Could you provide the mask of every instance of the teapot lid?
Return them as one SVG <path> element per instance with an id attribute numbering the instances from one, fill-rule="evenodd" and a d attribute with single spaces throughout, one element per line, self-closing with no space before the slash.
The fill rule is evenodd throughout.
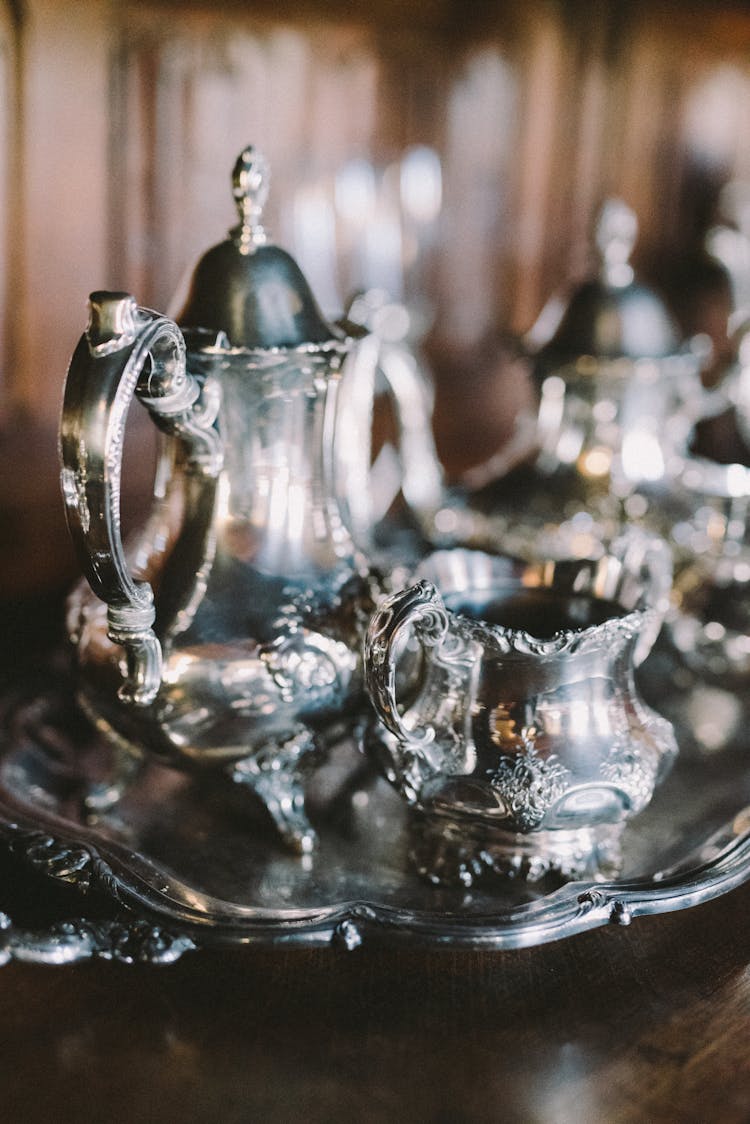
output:
<path id="1" fill-rule="evenodd" d="M 600 261 L 599 275 L 585 281 L 577 288 L 557 319 L 556 329 L 537 354 L 544 368 L 573 361 L 582 356 L 610 359 L 664 358 L 675 353 L 679 346 L 679 333 L 663 301 L 652 289 L 636 280 L 629 259 L 637 237 L 638 225 L 636 215 L 621 199 L 610 199 L 603 206 L 597 222 L 595 239 Z"/>
<path id="2" fill-rule="evenodd" d="M 227 239 L 207 251 L 200 259 L 191 276 L 185 301 L 174 318 L 186 334 L 203 330 L 217 334 L 221 332 L 232 349 L 294 349 L 311 345 L 322 345 L 343 338 L 341 330 L 326 321 L 298 264 L 286 251 L 269 242 L 261 220 L 269 189 L 269 169 L 264 157 L 249 145 L 239 154 L 232 173 L 232 189 L 240 220 L 238 225 L 230 230 Z"/>

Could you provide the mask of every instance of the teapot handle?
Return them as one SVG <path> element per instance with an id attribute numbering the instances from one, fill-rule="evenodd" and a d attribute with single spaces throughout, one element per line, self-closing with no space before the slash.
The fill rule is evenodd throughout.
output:
<path id="1" fill-rule="evenodd" d="M 202 387 L 186 370 L 185 342 L 177 324 L 157 313 L 138 307 L 133 297 L 125 293 L 94 292 L 89 299 L 90 322 L 74 353 L 66 380 L 61 425 L 61 480 L 68 524 L 82 566 L 93 592 L 107 604 L 108 638 L 125 647 L 127 670 L 118 694 L 123 702 L 145 707 L 155 699 L 161 682 L 162 660 L 161 645 L 152 628 L 155 617 L 153 592 L 148 582 L 136 580 L 129 571 L 122 544 L 120 524 L 120 485 L 126 415 L 134 395 L 146 406 L 159 428 L 187 440 L 192 464 L 198 470 L 214 477 L 221 467 L 222 456 L 219 436 L 213 425 L 217 411 L 198 406 Z"/>
<path id="2" fill-rule="evenodd" d="M 415 585 L 388 598 L 376 611 L 369 624 L 364 644 L 364 669 L 366 685 L 378 716 L 387 728 L 402 742 L 414 748 L 425 747 L 436 737 L 432 726 L 410 727 L 406 725 L 399 710 L 396 687 L 396 673 L 398 657 L 397 644 L 407 640 L 411 630 L 427 656 L 427 650 L 440 645 L 448 630 L 449 618 L 440 595 L 432 583 L 422 580 Z"/>

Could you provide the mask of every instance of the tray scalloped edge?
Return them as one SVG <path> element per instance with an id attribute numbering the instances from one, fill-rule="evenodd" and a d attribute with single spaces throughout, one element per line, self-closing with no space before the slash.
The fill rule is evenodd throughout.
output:
<path id="1" fill-rule="evenodd" d="M 351 952 L 366 942 L 411 942 L 437 947 L 443 945 L 493 949 L 521 948 L 546 943 L 607 924 L 627 925 L 638 916 L 685 909 L 725 894 L 750 878 L 750 827 L 738 833 L 735 825 L 746 817 L 740 815 L 701 846 L 694 866 L 684 860 L 679 867 L 653 878 L 628 882 L 570 883 L 538 901 L 498 914 L 467 918 L 436 912 L 400 910 L 360 900 L 336 904 L 291 918 L 267 917 L 232 925 L 206 926 L 181 906 L 177 909 L 133 878 L 119 858 L 40 823 L 0 822 L 0 837 L 31 870 L 85 893 L 96 890 L 120 907 L 116 918 L 66 920 L 39 931 L 17 927 L 8 915 L 0 912 L 0 965 L 13 960 L 58 965 L 99 958 L 128 963 L 170 964 L 198 948 L 252 944 L 332 945 Z"/>

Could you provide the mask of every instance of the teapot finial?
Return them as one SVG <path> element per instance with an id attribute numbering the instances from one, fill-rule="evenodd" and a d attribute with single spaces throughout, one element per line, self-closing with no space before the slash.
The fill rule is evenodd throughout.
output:
<path id="1" fill-rule="evenodd" d="M 634 275 L 629 260 L 638 235 L 638 222 L 634 211 L 621 199 L 613 198 L 606 201 L 600 211 L 596 228 L 596 244 L 601 256 L 603 277 L 607 283 L 619 288 L 624 287 L 632 282 Z"/>
<path id="2" fill-rule="evenodd" d="M 268 195 L 270 178 L 268 165 L 263 155 L 250 144 L 239 155 L 235 164 L 232 175 L 232 190 L 234 199 L 238 209 L 240 225 L 231 232 L 241 252 L 248 253 L 256 246 L 264 244 L 266 240 L 266 233 L 261 221 L 263 211 Z"/>

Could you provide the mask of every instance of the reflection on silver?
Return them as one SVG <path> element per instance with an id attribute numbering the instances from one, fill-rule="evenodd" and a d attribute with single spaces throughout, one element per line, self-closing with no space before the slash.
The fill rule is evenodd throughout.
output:
<path id="1" fill-rule="evenodd" d="M 561 887 L 554 877 L 529 888 L 523 877 L 436 887 L 415 875 L 407 853 L 421 841 L 409 837 L 409 809 L 390 784 L 359 772 L 358 787 L 341 789 L 340 776 L 352 777 L 355 763 L 366 764 L 351 746 L 340 760 L 333 756 L 315 775 L 319 809 L 338 808 L 320 817 L 320 847 L 302 860 L 280 848 L 259 822 L 251 834 L 232 801 L 214 799 L 204 780 L 161 767 L 151 760 L 117 806 L 88 821 L 77 795 L 106 778 L 111 746 L 82 732 L 80 716 L 73 717 L 69 686 L 57 668 L 54 685 L 3 726 L 0 750 L 0 839 L 27 868 L 67 888 L 71 921 L 28 930 L 19 919 L 0 914 L 0 965 L 15 959 L 57 965 L 92 957 L 165 964 L 196 947 L 271 944 L 355 948 L 363 943 L 510 948 L 536 945 L 608 924 L 622 925 L 641 915 L 688 908 L 731 890 L 750 877 L 750 823 L 747 769 L 744 754 L 680 755 L 647 809 L 624 827 L 621 839 L 623 870 L 606 882 L 573 882 Z M 556 832 L 558 854 L 574 855 L 587 840 L 585 831 Z M 523 850 L 540 832 L 515 837 L 511 876 L 535 858 Z M 454 863 L 460 847 L 445 831 L 444 862 Z M 118 912 L 116 921 L 101 920 L 101 901 L 107 899 Z M 85 893 L 97 892 L 97 914 L 89 919 Z M 467 853 L 472 849 L 469 828 L 462 824 Z M 436 861 L 439 843 L 424 833 Z M 7 699 L 0 698 L 0 709 L 8 719 Z M 601 846 L 603 827 L 594 828 Z"/>
<path id="2" fill-rule="evenodd" d="M 723 221 L 709 230 L 706 240 L 706 249 L 727 269 L 731 282 L 735 309 L 750 309 L 750 183 L 736 179 L 726 184 L 720 193 L 718 210 Z"/>
<path id="3" fill-rule="evenodd" d="M 486 872 L 515 873 L 534 880 L 554 870 L 572 878 L 612 868 L 623 822 L 646 806 L 677 750 L 671 725 L 645 705 L 636 690 L 633 675 L 639 639 L 654 640 L 663 612 L 653 604 L 651 586 L 613 554 L 592 562 L 548 562 L 535 565 L 457 549 L 438 553 L 420 565 L 418 583 L 383 602 L 371 621 L 365 644 L 365 674 L 370 695 L 382 726 L 371 729 L 369 744 L 386 774 L 421 817 L 425 830 L 415 852 L 420 871 L 436 881 L 457 879 L 467 885 Z"/>
<path id="4" fill-rule="evenodd" d="M 433 394 L 431 385 L 411 342 L 412 318 L 406 306 L 391 299 L 382 290 L 371 290 L 355 295 L 347 312 L 347 321 L 365 328 L 369 333 L 353 362 L 349 364 L 340 391 L 337 450 L 339 484 L 349 527 L 358 543 L 368 547 L 373 527 L 386 516 L 399 492 L 418 521 L 428 524 L 441 503 L 443 483 L 442 470 L 435 447 L 432 429 Z M 377 393 L 385 393 L 392 409 L 396 447 L 387 440 L 371 465 L 371 434 L 374 402 Z"/>
<path id="5" fill-rule="evenodd" d="M 240 220 L 226 241 L 206 253 L 194 271 L 177 324 L 143 310 L 126 294 L 96 294 L 92 301 L 92 326 L 79 345 L 69 370 L 62 424 L 63 489 L 71 527 L 92 592 L 80 587 L 71 599 L 68 622 L 78 651 L 82 704 L 101 729 L 133 754 L 185 765 L 229 767 L 232 777 L 259 795 L 287 844 L 308 852 L 315 838 L 304 809 L 304 778 L 329 725 L 355 707 L 362 695 L 360 641 L 380 587 L 356 549 L 340 509 L 335 488 L 337 393 L 343 364 L 355 342 L 323 318 L 295 261 L 269 241 L 261 220 L 267 187 L 265 164 L 251 147 L 238 158 L 232 182 Z M 125 552 L 119 537 L 120 472 L 125 414 L 132 395 L 141 400 L 165 434 L 158 474 L 160 492 L 145 528 Z"/>
<path id="6" fill-rule="evenodd" d="M 750 676 L 750 469 L 738 464 L 724 465 L 693 458 L 685 462 L 683 471 L 673 485 L 671 538 L 674 545 L 675 575 L 672 611 L 668 618 L 669 635 L 685 665 L 707 682 L 737 689 L 743 693 Z"/>
<path id="7" fill-rule="evenodd" d="M 538 466 L 542 474 L 551 477 L 574 473 L 591 508 L 595 508 L 603 493 L 626 499 L 643 483 L 650 485 L 664 480 L 670 471 L 670 459 L 682 452 L 701 409 L 702 394 L 697 357 L 689 352 L 660 359 L 603 359 L 581 358 L 556 370 L 541 382 L 538 421 Z"/>

